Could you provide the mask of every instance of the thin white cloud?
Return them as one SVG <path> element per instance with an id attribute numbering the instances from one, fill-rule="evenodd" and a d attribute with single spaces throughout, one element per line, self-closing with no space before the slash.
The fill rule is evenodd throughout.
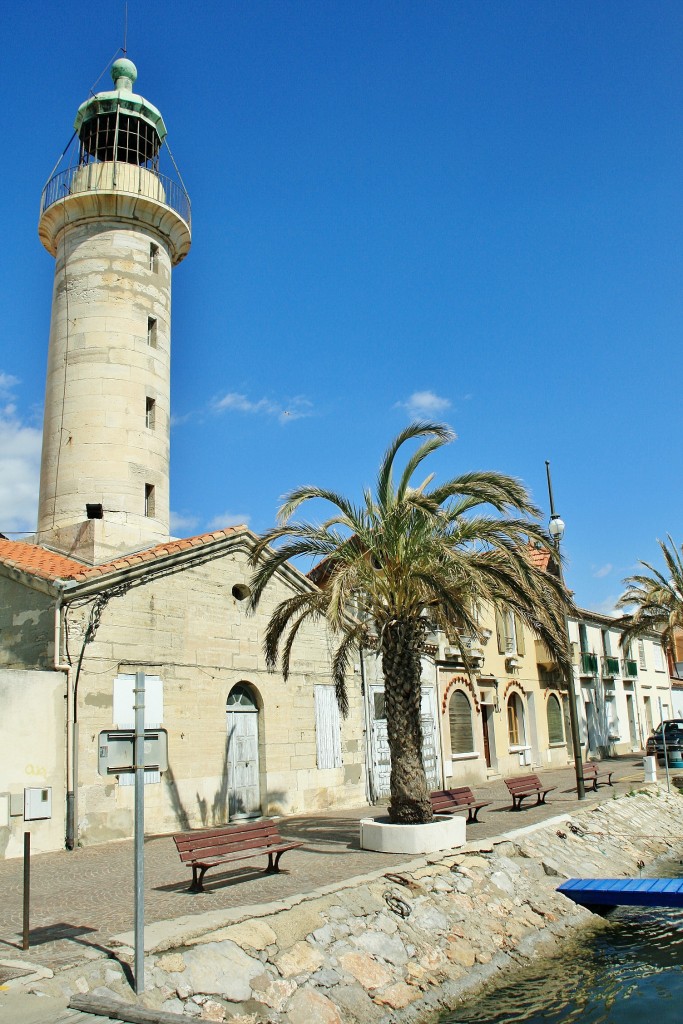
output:
<path id="1" fill-rule="evenodd" d="M 296 396 L 282 403 L 264 397 L 256 400 L 250 399 L 247 395 L 237 392 L 230 392 L 219 398 L 214 399 L 210 406 L 216 412 L 235 412 L 265 416 L 275 418 L 282 423 L 308 417 L 314 414 L 312 402 L 303 396 Z"/>
<path id="2" fill-rule="evenodd" d="M 450 408 L 452 404 L 450 400 L 444 397 L 437 395 L 435 392 L 428 390 L 413 392 L 406 401 L 396 403 L 396 407 L 405 408 L 412 417 L 430 417 L 443 414 Z"/>
<path id="3" fill-rule="evenodd" d="M 181 513 L 177 513 L 171 510 L 170 515 L 170 531 L 172 535 L 182 535 L 189 536 L 191 532 L 197 528 L 200 521 L 198 516 Z"/>
<path id="4" fill-rule="evenodd" d="M 31 532 L 36 528 L 42 434 L 41 430 L 23 421 L 17 411 L 17 407 L 11 399 L 13 390 L 19 383 L 17 378 L 0 371 L 0 396 L 5 402 L 0 408 L 0 533 Z"/>
<path id="5" fill-rule="evenodd" d="M 19 382 L 18 378 L 0 371 L 0 398 L 8 398 L 12 393 Z"/>
<path id="6" fill-rule="evenodd" d="M 624 615 L 624 610 L 617 607 L 617 603 L 620 595 L 611 595 L 599 603 L 593 610 L 601 614 L 613 617 L 620 617 Z"/>
<path id="7" fill-rule="evenodd" d="M 232 526 L 243 525 L 248 525 L 251 517 L 247 514 L 237 514 L 230 512 L 225 512 L 214 517 L 207 525 L 207 530 L 218 530 L 228 528 Z"/>
<path id="8" fill-rule="evenodd" d="M 607 563 L 596 570 L 593 574 L 593 578 L 600 579 L 605 577 L 609 575 L 612 571 L 614 567 L 611 563 Z"/>

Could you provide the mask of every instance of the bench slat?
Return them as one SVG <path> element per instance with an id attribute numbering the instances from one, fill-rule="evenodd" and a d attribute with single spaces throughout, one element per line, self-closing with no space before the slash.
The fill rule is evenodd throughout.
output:
<path id="1" fill-rule="evenodd" d="M 250 851 L 254 850 L 267 852 L 274 846 L 283 841 L 281 836 L 277 835 L 264 839 L 255 839 L 244 842 L 240 841 L 222 842 L 215 840 L 209 845 L 194 846 L 178 851 L 182 861 L 193 861 L 201 857 L 207 857 L 226 856 L 233 852 Z"/>
<path id="2" fill-rule="evenodd" d="M 287 843 L 271 847 L 267 850 L 263 849 L 257 850 L 255 854 L 253 850 L 238 851 L 214 857 L 204 857 L 192 861 L 192 866 L 203 867 L 203 866 L 212 867 L 222 863 L 227 863 L 238 860 L 245 859 L 261 854 L 266 855 L 269 853 L 283 852 L 290 849 L 297 848 L 302 843 Z"/>

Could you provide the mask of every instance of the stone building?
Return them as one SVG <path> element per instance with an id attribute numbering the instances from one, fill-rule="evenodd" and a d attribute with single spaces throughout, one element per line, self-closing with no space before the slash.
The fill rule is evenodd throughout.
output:
<path id="1" fill-rule="evenodd" d="M 139 670 L 146 675 L 146 727 L 166 729 L 168 740 L 168 770 L 146 772 L 146 828 L 153 833 L 218 824 L 240 816 L 310 811 L 335 805 L 357 805 L 365 800 L 362 706 L 359 688 L 350 688 L 350 716 L 339 722 L 325 638 L 311 628 L 300 631 L 294 670 L 287 681 L 266 669 L 261 643 L 267 618 L 277 602 L 312 584 L 293 568 L 284 568 L 253 615 L 247 612 L 249 557 L 255 538 L 245 527 L 236 528 L 156 546 L 94 567 L 32 544 L 0 540 L 0 586 L 3 597 L 0 614 L 0 692 L 4 709 L 0 755 L 0 788 L 16 800 L 31 786 L 51 790 L 51 816 L 27 826 L 20 812 L 0 823 L 6 855 L 19 854 L 22 828 L 36 829 L 35 850 L 62 847 L 66 830 L 72 841 L 87 844 L 133 834 L 133 775 L 125 772 L 100 775 L 99 749 L 110 731 L 133 728 L 132 679 Z"/>
<path id="2" fill-rule="evenodd" d="M 282 568 L 253 616 L 246 612 L 254 537 L 245 526 L 177 541 L 169 537 L 171 271 L 188 253 L 191 240 L 189 199 L 180 181 L 161 172 L 166 128 L 159 110 L 132 90 L 138 73 L 130 60 L 120 59 L 112 67 L 113 90 L 94 95 L 79 107 L 75 124 L 77 143 L 69 166 L 55 173 L 42 192 L 39 237 L 56 261 L 48 356 L 38 527 L 32 542 L 0 542 L 0 855 L 19 855 L 24 828 L 34 833 L 33 850 L 43 850 L 131 835 L 133 827 L 132 773 L 112 770 L 106 758 L 133 723 L 132 678 L 143 671 L 146 679 L 146 725 L 167 737 L 168 769 L 146 771 L 146 826 L 151 833 L 221 823 L 238 816 L 301 811 L 360 803 L 366 798 L 361 692 L 352 690 L 350 716 L 341 723 L 334 698 L 326 635 L 309 627 L 299 633 L 295 670 L 288 680 L 267 671 L 261 647 L 268 614 L 280 599 L 314 585 L 292 567 Z"/>

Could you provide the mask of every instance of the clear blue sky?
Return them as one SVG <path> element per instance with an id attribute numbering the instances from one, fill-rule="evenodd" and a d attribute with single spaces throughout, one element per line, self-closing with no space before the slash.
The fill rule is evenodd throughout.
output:
<path id="1" fill-rule="evenodd" d="M 683 471 L 679 433 L 682 323 L 683 4 L 661 0 L 581 2 L 388 2 L 129 2 L 128 54 L 139 66 L 137 89 L 163 111 L 173 152 L 193 201 L 193 249 L 174 276 L 172 506 L 179 535 L 246 519 L 257 532 L 272 524 L 280 495 L 296 485 L 314 482 L 354 494 L 371 481 L 386 442 L 415 414 L 444 419 L 459 439 L 434 462 L 440 478 L 473 468 L 497 469 L 521 477 L 547 510 L 544 459 L 551 459 L 556 504 L 566 523 L 567 578 L 582 606 L 609 610 L 638 558 L 657 559 L 656 539 L 669 532 L 681 543 L 680 508 Z M 44 1 L 10 6 L 4 13 L 4 161 L 0 376 L 0 531 L 34 529 L 39 441 L 53 264 L 36 237 L 40 190 L 68 139 L 76 109 L 122 40 L 123 4 L 73 1 L 66 7 Z"/>

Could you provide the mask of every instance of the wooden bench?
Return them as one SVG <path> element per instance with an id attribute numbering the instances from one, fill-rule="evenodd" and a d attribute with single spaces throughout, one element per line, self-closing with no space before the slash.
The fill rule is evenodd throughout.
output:
<path id="1" fill-rule="evenodd" d="M 193 875 L 192 883 L 188 891 L 193 893 L 204 892 L 203 879 L 207 870 L 218 865 L 265 855 L 269 861 L 264 873 L 279 873 L 279 861 L 284 852 L 302 846 L 301 842 L 285 840 L 281 836 L 275 822 L 269 819 L 257 821 L 200 831 L 180 833 L 173 836 L 181 860 L 192 867 Z"/>
<path id="2" fill-rule="evenodd" d="M 489 801 L 481 801 L 477 802 L 475 796 L 469 787 L 461 787 L 453 789 L 431 792 L 430 798 L 434 814 L 467 809 L 468 813 L 467 824 L 478 823 L 478 811 L 482 808 L 489 805 Z"/>
<path id="3" fill-rule="evenodd" d="M 583 762 L 583 777 L 586 787 L 590 786 L 596 792 L 601 781 L 606 777 L 608 786 L 613 786 L 612 779 L 613 770 L 599 766 L 597 762 Z"/>
<path id="4" fill-rule="evenodd" d="M 512 809 L 516 811 L 521 809 L 522 800 L 528 796 L 537 795 L 536 805 L 547 802 L 545 800 L 546 795 L 557 787 L 544 787 L 538 776 L 534 774 L 510 778 L 504 781 L 512 797 L 513 802 Z"/>

